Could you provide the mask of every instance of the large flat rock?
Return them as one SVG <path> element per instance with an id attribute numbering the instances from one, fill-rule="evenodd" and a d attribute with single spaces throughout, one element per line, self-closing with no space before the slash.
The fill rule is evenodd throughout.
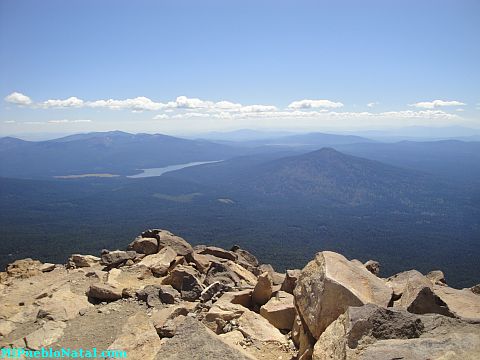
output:
<path id="1" fill-rule="evenodd" d="M 213 359 L 246 360 L 252 360 L 253 358 L 237 350 L 223 341 L 215 334 L 198 321 L 190 317 L 186 317 L 183 323 L 178 326 L 174 337 L 169 339 L 162 339 L 161 347 L 156 355 L 155 359 L 160 360 L 174 360 L 181 359 L 198 360 Z"/>

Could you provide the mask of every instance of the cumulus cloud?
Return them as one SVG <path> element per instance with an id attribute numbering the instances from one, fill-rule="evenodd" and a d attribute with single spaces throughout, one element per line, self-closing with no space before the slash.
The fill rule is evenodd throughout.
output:
<path id="1" fill-rule="evenodd" d="M 372 108 L 379 104 L 379 102 L 371 102 L 367 104 L 367 107 Z"/>
<path id="2" fill-rule="evenodd" d="M 465 103 L 458 101 L 452 101 L 438 100 L 434 100 L 432 101 L 418 102 L 413 104 L 409 104 L 409 106 L 417 107 L 418 108 L 433 109 L 438 107 L 455 106 L 462 106 L 466 105 Z"/>
<path id="3" fill-rule="evenodd" d="M 343 103 L 339 102 L 335 102 L 328 100 L 315 100 L 306 99 L 302 100 L 294 101 L 288 105 L 288 108 L 293 109 L 299 109 L 320 108 L 339 108 L 344 106 Z"/>
<path id="4" fill-rule="evenodd" d="M 70 97 L 66 99 L 51 99 L 43 102 L 39 104 L 40 107 L 45 108 L 60 108 L 77 107 L 75 108 L 81 107 L 84 105 L 84 101 L 76 97 Z"/>
<path id="5" fill-rule="evenodd" d="M 17 92 L 13 92 L 4 98 L 5 101 L 13 104 L 20 105 L 28 105 L 32 104 L 32 100 L 27 96 L 21 93 Z"/>
<path id="6" fill-rule="evenodd" d="M 150 111 L 163 109 L 167 106 L 162 103 L 155 102 L 150 99 L 146 97 L 135 97 L 137 98 L 118 100 L 114 99 L 102 100 L 91 101 L 86 103 L 86 106 L 93 108 L 106 108 L 116 110 L 129 109 L 133 111 Z"/>

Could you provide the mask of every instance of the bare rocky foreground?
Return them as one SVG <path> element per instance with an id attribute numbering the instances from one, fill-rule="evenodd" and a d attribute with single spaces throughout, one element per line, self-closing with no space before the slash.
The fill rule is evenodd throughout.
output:
<path id="1" fill-rule="evenodd" d="M 480 290 L 478 286 L 468 289 L 459 290 L 448 287 L 441 271 L 433 271 L 425 276 L 413 269 L 385 279 L 379 277 L 380 265 L 373 260 L 363 264 L 329 251 L 320 252 L 303 270 L 289 270 L 284 274 L 278 273 L 269 265 L 259 263 L 253 254 L 236 246 L 229 250 L 208 246 L 193 247 L 183 239 L 163 230 L 147 230 L 132 242 L 127 250 L 103 251 L 100 257 L 73 254 L 64 265 L 44 264 L 32 259 L 17 260 L 0 273 L 0 347 L 23 347 L 35 350 L 44 347 L 119 349 L 127 351 L 130 359 L 354 359 L 478 359 L 480 352 Z"/>

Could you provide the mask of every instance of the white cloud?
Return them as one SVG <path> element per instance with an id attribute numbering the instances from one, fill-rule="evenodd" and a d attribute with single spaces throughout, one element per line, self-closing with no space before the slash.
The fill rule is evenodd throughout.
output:
<path id="1" fill-rule="evenodd" d="M 462 106 L 466 105 L 465 103 L 458 101 L 454 101 L 436 100 L 432 100 L 434 101 L 418 102 L 413 104 L 409 104 L 409 106 L 417 107 L 418 108 L 433 109 L 437 107 L 454 106 Z"/>
<path id="2" fill-rule="evenodd" d="M 130 109 L 131 110 L 140 112 L 146 110 L 150 111 L 163 109 L 167 106 L 162 103 L 155 102 L 150 99 L 146 97 L 138 97 L 130 99 L 118 100 L 112 99 L 91 101 L 86 103 L 87 106 L 93 108 L 106 108 L 114 110 Z"/>
<path id="3" fill-rule="evenodd" d="M 4 121 L 4 123 L 9 124 L 15 123 L 17 121 L 11 120 L 6 120 L 8 121 Z"/>
<path id="4" fill-rule="evenodd" d="M 27 96 L 21 93 L 17 92 L 13 92 L 4 98 L 5 101 L 11 103 L 19 105 L 30 105 L 32 102 L 32 100 Z"/>
<path id="5" fill-rule="evenodd" d="M 371 102 L 367 104 L 367 107 L 372 108 L 379 104 L 379 102 Z"/>
<path id="6" fill-rule="evenodd" d="M 155 116 L 154 115 L 153 119 L 156 120 L 168 119 L 170 117 L 166 114 L 159 114 Z"/>
<path id="7" fill-rule="evenodd" d="M 345 106 L 340 102 L 335 102 L 328 100 L 313 100 L 305 99 L 303 100 L 294 101 L 288 105 L 288 108 L 293 109 L 299 109 L 320 108 L 337 108 Z"/>
<path id="8" fill-rule="evenodd" d="M 84 101 L 76 97 L 70 97 L 66 99 L 51 99 L 39 104 L 40 107 L 45 108 L 56 108 L 81 107 L 84 105 Z"/>
<path id="9" fill-rule="evenodd" d="M 88 123 L 92 122 L 92 120 L 86 119 L 76 119 L 74 120 L 63 119 L 59 120 L 52 120 L 48 121 L 48 123 L 53 124 L 73 123 Z"/>
<path id="10" fill-rule="evenodd" d="M 274 106 L 266 105 L 250 105 L 248 106 L 244 106 L 239 109 L 240 112 L 245 113 L 254 113 L 271 112 L 275 111 L 278 109 Z"/>

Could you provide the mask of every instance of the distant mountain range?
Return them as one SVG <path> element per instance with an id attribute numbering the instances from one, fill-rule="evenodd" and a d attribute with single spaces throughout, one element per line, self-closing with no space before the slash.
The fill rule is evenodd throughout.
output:
<path id="1" fill-rule="evenodd" d="M 380 143 L 352 136 L 325 134 L 289 135 L 252 145 L 252 142 L 219 143 L 203 140 L 188 140 L 162 135 L 134 134 L 111 132 L 74 135 L 49 141 L 31 142 L 13 138 L 0 138 L 0 247 L 0 267 L 13 259 L 37 255 L 43 260 L 59 262 L 73 252 L 91 253 L 106 248 L 122 247 L 141 229 L 159 227 L 169 229 L 191 239 L 195 243 L 212 243 L 225 247 L 237 243 L 258 253 L 263 261 L 272 263 L 280 269 L 302 266 L 314 251 L 331 249 L 365 261 L 370 257 L 381 260 L 386 274 L 404 270 L 421 263 L 425 272 L 440 267 L 450 274 L 449 283 L 470 287 L 480 275 L 478 267 L 480 226 L 480 178 L 479 143 L 457 141 Z M 56 179 L 52 176 L 89 173 L 132 174 L 136 169 L 220 159 L 225 161 L 187 168 L 151 178 L 133 179 L 125 177 Z M 277 145 L 281 139 L 291 145 Z M 458 270 L 458 259 L 462 260 L 462 270 Z"/>

